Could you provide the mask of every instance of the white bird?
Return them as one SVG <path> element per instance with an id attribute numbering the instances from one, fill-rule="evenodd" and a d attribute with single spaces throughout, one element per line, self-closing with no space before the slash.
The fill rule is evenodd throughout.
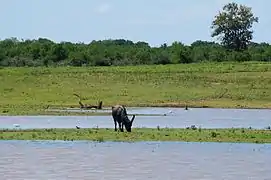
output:
<path id="1" fill-rule="evenodd" d="M 174 112 L 171 110 L 170 109 L 168 113 L 171 114 Z"/>
<path id="2" fill-rule="evenodd" d="M 21 127 L 20 126 L 19 124 L 13 124 L 13 126 L 17 127 Z"/>
<path id="3" fill-rule="evenodd" d="M 78 126 L 77 124 L 76 127 L 78 129 L 80 129 L 80 121 L 78 119 L 77 122 Z"/>

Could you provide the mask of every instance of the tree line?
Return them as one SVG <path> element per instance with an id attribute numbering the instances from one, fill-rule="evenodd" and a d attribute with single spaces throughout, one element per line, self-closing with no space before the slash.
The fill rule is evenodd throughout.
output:
<path id="1" fill-rule="evenodd" d="M 29 40 L 19 41 L 15 38 L 0 40 L 0 66 L 63 66 L 67 65 L 74 66 L 105 66 L 128 65 L 153 64 L 167 64 L 190 63 L 194 63 L 208 61 L 212 62 L 233 61 L 271 61 L 271 46 L 267 43 L 250 43 L 245 51 L 236 51 L 225 48 L 224 46 L 214 42 L 201 41 L 197 41 L 189 45 L 185 45 L 180 42 L 175 42 L 170 45 L 164 44 L 159 47 L 151 47 L 147 42 L 133 42 L 129 40 L 120 39 L 112 40 L 94 41 L 88 44 L 65 42 L 56 43 L 48 39 L 40 38 L 36 40 Z"/>
<path id="2" fill-rule="evenodd" d="M 152 47 L 146 42 L 134 42 L 130 40 L 121 39 L 93 41 L 90 44 L 65 42 L 56 43 L 46 38 L 42 38 L 31 40 L 19 40 L 16 38 L 11 38 L 0 41 L 0 66 L 68 66 L 117 66 L 126 65 L 159 64 L 197 63 L 198 62 L 249 61 L 271 61 L 271 46 L 267 43 L 258 43 L 252 42 L 253 34 L 252 27 L 253 23 L 258 23 L 259 18 L 254 16 L 250 7 L 233 3 L 224 4 L 222 11 L 213 19 L 211 27 L 213 31 L 211 36 L 219 39 L 220 43 L 198 40 L 189 45 L 185 45 L 181 42 L 177 41 L 169 45 L 165 43 L 158 47 Z"/>

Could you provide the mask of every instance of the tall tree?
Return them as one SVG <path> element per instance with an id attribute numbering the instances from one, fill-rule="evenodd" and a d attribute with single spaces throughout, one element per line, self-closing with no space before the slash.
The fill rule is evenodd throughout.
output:
<path id="1" fill-rule="evenodd" d="M 216 15 L 212 23 L 212 24 L 211 28 L 215 31 L 213 31 L 211 36 L 213 37 L 217 36 L 221 40 L 222 44 L 228 48 L 233 50 L 240 51 L 247 49 L 248 44 L 252 40 L 253 36 L 253 32 L 251 29 L 254 22 L 258 22 L 258 17 L 255 17 L 253 13 L 252 12 L 252 8 L 244 5 L 239 5 L 236 3 L 232 2 L 227 4 L 223 6 L 223 11 Z"/>

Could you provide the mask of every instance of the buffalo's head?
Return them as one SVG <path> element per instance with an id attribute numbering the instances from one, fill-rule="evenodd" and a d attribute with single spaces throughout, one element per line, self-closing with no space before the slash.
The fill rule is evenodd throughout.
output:
<path id="1" fill-rule="evenodd" d="M 127 132 L 131 132 L 132 125 L 135 118 L 135 115 L 133 115 L 131 120 L 129 120 L 129 119 L 126 115 L 126 117 L 128 121 L 127 120 L 125 124 L 124 122 L 125 130 L 126 128 Z"/>

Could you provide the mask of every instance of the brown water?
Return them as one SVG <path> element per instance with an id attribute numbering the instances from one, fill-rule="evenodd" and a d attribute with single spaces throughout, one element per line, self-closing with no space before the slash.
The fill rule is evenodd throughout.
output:
<path id="1" fill-rule="evenodd" d="M 241 144 L 219 143 L 195 143 L 173 142 L 149 142 L 129 143 L 109 142 L 99 143 L 80 141 L 75 142 L 49 141 L 0 141 L 0 172 L 1 180 L 27 180 L 41 180 L 94 179 L 104 179 L 115 180 L 124 179 L 128 180 L 145 179 L 165 180 L 166 179 L 176 180 L 185 179 L 201 179 L 216 180 L 220 179 L 235 180 L 242 180 L 253 179 L 258 180 L 271 179 L 271 173 L 270 169 L 271 165 L 271 144 Z"/>

